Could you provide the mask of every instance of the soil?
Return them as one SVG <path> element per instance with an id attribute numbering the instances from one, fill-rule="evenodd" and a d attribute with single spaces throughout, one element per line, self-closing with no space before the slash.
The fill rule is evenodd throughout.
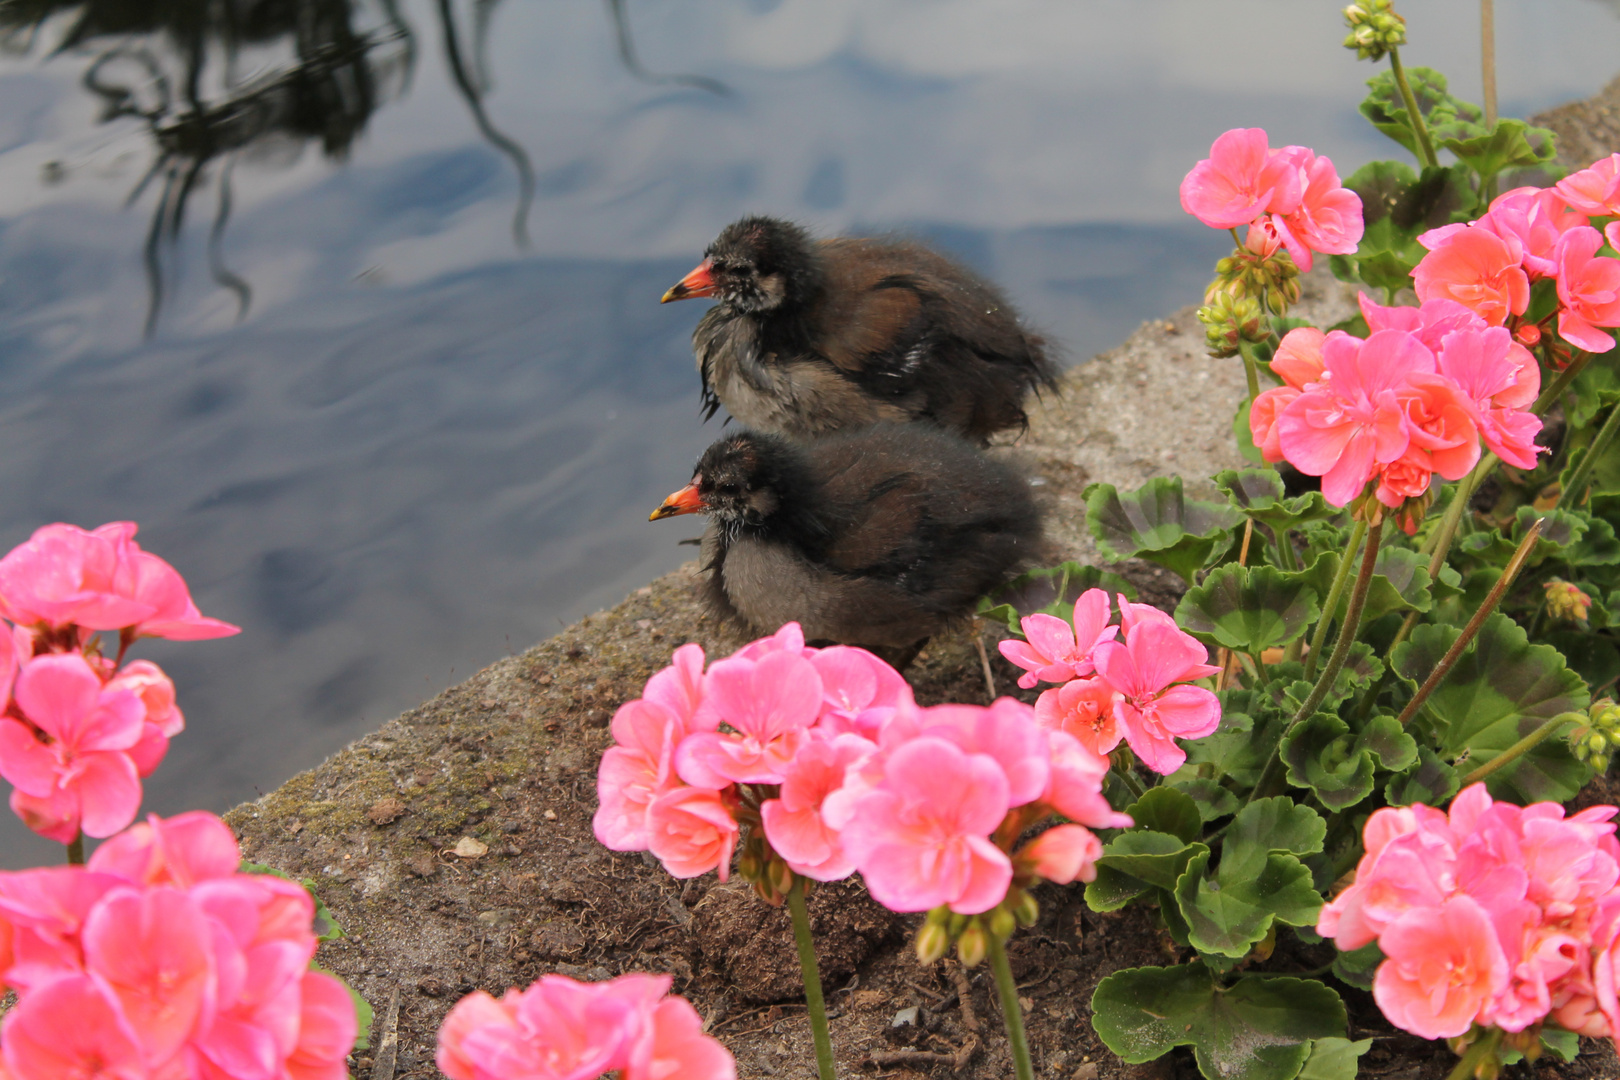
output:
<path id="1" fill-rule="evenodd" d="M 612 715 L 683 642 L 700 641 L 711 657 L 725 655 L 746 639 L 698 608 L 691 564 L 519 655 L 503 659 L 229 816 L 248 857 L 310 880 L 348 934 L 322 947 L 320 962 L 345 977 L 377 1010 L 371 1046 L 351 1059 L 357 1080 L 434 1078 L 434 1035 L 449 1006 L 476 987 L 498 994 L 550 971 L 597 980 L 632 971 L 668 971 L 734 1055 L 742 1077 L 808 1080 L 815 1071 L 789 922 L 735 881 L 675 881 L 648 856 L 608 852 L 592 836 L 596 769 Z M 1050 513 L 1049 534 L 1059 555 L 1097 562 L 1083 525 L 1082 492 L 1096 479 L 1130 488 L 1159 473 L 1198 478 L 1241 464 L 1232 448 L 1230 421 L 1244 384 L 1240 363 L 1205 357 L 1201 330 L 1190 309 L 1145 325 L 1122 346 L 1068 373 L 1062 395 L 1042 403 L 1024 440 L 1001 450 L 1029 467 Z M 923 968 L 908 947 L 918 916 L 895 916 L 872 903 L 857 884 L 818 887 L 810 901 L 842 1076 L 1004 1078 L 1013 1070 L 989 973 L 946 962 Z M 1078 888 L 1039 888 L 1040 920 L 1009 943 L 1038 1075 L 1059 1080 L 1161 1080 L 1198 1075 L 1185 1050 L 1142 1066 L 1125 1065 L 1105 1049 L 1090 1028 L 1088 1002 L 1099 979 L 1120 968 L 1182 959 L 1142 907 L 1104 916 L 1085 910 Z M 906 673 L 921 703 L 990 700 L 977 644 L 985 643 L 997 691 L 1016 693 L 1015 672 L 994 650 L 995 628 L 969 625 L 931 642 Z M 1435 1080 L 1455 1061 L 1445 1048 L 1390 1030 L 1366 994 L 1346 989 L 1353 1038 L 1377 1037 L 1360 1075 L 1388 1080 Z M 1573 1066 L 1541 1062 L 1540 1078 L 1614 1078 L 1620 1067 L 1605 1045 L 1591 1043 Z M 1168 609 L 1180 594 L 1179 578 L 1144 563 L 1117 565 L 1146 600 Z M 1328 279 L 1311 278 L 1303 313 L 1330 324 L 1351 311 L 1349 298 Z M 1282 943 L 1276 968 L 1313 969 L 1331 959 L 1331 948 Z"/>

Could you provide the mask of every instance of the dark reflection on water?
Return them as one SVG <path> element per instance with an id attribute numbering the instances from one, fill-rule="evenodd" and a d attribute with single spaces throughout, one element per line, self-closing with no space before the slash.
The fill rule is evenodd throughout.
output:
<path id="1" fill-rule="evenodd" d="M 1033 321 L 1080 361 L 1201 291 L 1222 237 L 1179 216 L 1174 183 L 1223 127 L 1256 122 L 1333 152 L 1344 168 L 1387 149 L 1361 134 L 1345 104 L 1366 72 L 1336 50 L 1334 16 L 1309 28 L 1318 83 L 1264 89 L 1197 66 L 1213 33 L 1172 31 L 1210 9 L 1194 0 L 1026 2 L 1004 8 L 1017 48 L 998 43 L 975 2 L 915 4 L 725 0 L 557 0 L 500 6 L 497 0 L 266 0 L 15 3 L 0 8 L 11 53 L 0 60 L 0 549 L 47 521 L 139 520 L 144 544 L 181 568 L 205 612 L 243 624 L 244 635 L 215 643 L 138 646 L 175 676 L 190 725 L 148 787 L 148 808 L 164 813 L 249 799 L 425 697 L 684 561 L 697 526 L 644 521 L 719 428 L 701 424 L 687 338 L 702 305 L 656 303 L 720 225 L 748 209 L 789 213 L 828 231 L 907 228 L 1001 281 Z M 1607 44 L 1579 64 L 1565 54 L 1615 21 L 1587 0 L 1557 0 L 1558 17 L 1586 32 L 1527 53 L 1542 82 L 1505 94 L 1522 110 L 1597 88 L 1609 73 Z M 1044 47 L 1056 35 L 1083 54 L 1099 20 L 1113 27 L 1126 68 Z M 55 857 L 0 814 L 0 863 Z M 1414 15 L 1469 4 L 1413 0 Z"/>

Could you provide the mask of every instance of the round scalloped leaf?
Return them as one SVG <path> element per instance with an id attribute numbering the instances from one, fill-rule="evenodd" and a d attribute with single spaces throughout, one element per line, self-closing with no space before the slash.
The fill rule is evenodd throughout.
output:
<path id="1" fill-rule="evenodd" d="M 1298 1080 L 1357 1080 L 1359 1068 L 1359 1058 L 1367 1053 L 1373 1042 L 1372 1037 L 1353 1042 L 1347 1039 L 1333 1037 L 1314 1041 L 1310 1055 L 1298 1076 Z"/>
<path id="2" fill-rule="evenodd" d="M 1267 855 L 1275 853 L 1307 856 L 1322 851 L 1327 822 L 1310 807 L 1296 804 L 1285 795 L 1253 800 L 1240 811 L 1227 831 L 1222 846 L 1221 881 L 1234 881 L 1257 872 L 1264 863 Z"/>
<path id="3" fill-rule="evenodd" d="M 1385 957 L 1378 944 L 1374 941 L 1356 950 L 1339 952 L 1332 963 L 1333 974 L 1346 983 L 1363 990 L 1371 990 L 1375 972 Z"/>
<path id="4" fill-rule="evenodd" d="M 1143 829 L 1131 829 L 1117 836 L 1105 846 L 1097 862 L 1098 867 L 1114 870 L 1160 888 L 1173 889 L 1190 859 L 1200 853 L 1208 853 L 1208 847 L 1201 843 L 1190 844 L 1171 834 Z"/>
<path id="5" fill-rule="evenodd" d="M 1585 711 L 1591 696 L 1581 677 L 1568 668 L 1562 655 L 1550 645 L 1530 645 L 1525 631 L 1510 618 L 1497 612 L 1485 621 L 1478 636 L 1445 679 L 1424 704 L 1423 714 L 1433 722 L 1440 756 L 1453 762 L 1466 752 L 1469 770 L 1488 762 L 1548 720 L 1565 713 Z M 1574 758 L 1557 732 L 1487 780 L 1495 797 L 1517 802 L 1564 801 L 1574 797 L 1592 773 Z M 1428 676 L 1461 631 L 1450 626 L 1422 625 L 1391 654 L 1396 672 L 1415 686 Z"/>
<path id="6" fill-rule="evenodd" d="M 1385 787 L 1386 802 L 1395 807 L 1419 803 L 1432 806 L 1444 805 L 1460 788 L 1460 773 L 1426 746 L 1420 746 L 1418 760 L 1401 773 L 1392 777 Z"/>
<path id="7" fill-rule="evenodd" d="M 1189 773 L 1185 775 L 1179 773 L 1166 780 L 1166 785 L 1187 795 L 1192 799 L 1202 820 L 1206 823 L 1234 813 L 1240 808 L 1234 793 L 1213 779 Z"/>
<path id="8" fill-rule="evenodd" d="M 1275 530 L 1295 528 L 1308 522 L 1328 520 L 1343 512 L 1329 504 L 1319 491 L 1312 491 L 1293 498 L 1286 497 L 1281 477 L 1273 468 L 1225 470 L 1216 474 L 1213 480 L 1232 506 L 1254 520 Z"/>
<path id="9" fill-rule="evenodd" d="M 1269 854 L 1256 866 L 1245 866 L 1243 874 L 1225 874 L 1224 865 L 1213 877 L 1206 874 L 1210 855 L 1206 852 L 1191 858 L 1174 892 L 1181 915 L 1188 925 L 1190 943 L 1201 953 L 1243 958 L 1272 931 L 1274 924 L 1315 925 L 1324 901 L 1313 885 L 1311 871 L 1292 855 Z"/>
<path id="10" fill-rule="evenodd" d="M 1389 714 L 1374 715 L 1360 733 L 1353 733 L 1349 725 L 1335 715 L 1318 712 L 1291 730 L 1283 740 L 1281 756 L 1287 767 L 1289 783 L 1311 789 L 1328 809 L 1337 812 L 1360 802 L 1373 792 L 1375 771 L 1380 767 L 1399 773 L 1417 761 L 1417 744 Z"/>
<path id="11" fill-rule="evenodd" d="M 1191 585 L 1194 574 L 1206 564 L 1219 545 L 1224 549 L 1232 529 L 1243 523 L 1243 515 L 1229 505 L 1186 499 L 1180 476 L 1153 478 L 1137 490 L 1121 494 L 1112 484 L 1095 484 L 1086 489 L 1087 524 L 1102 556 L 1112 559 L 1141 558 L 1172 569 Z"/>
<path id="12" fill-rule="evenodd" d="M 1318 616 L 1317 591 L 1297 578 L 1270 567 L 1251 568 L 1229 564 L 1211 571 L 1202 584 L 1187 590 L 1175 610 L 1177 624 L 1207 645 L 1218 645 L 1253 654 L 1286 644 L 1303 635 Z"/>
<path id="13" fill-rule="evenodd" d="M 1195 801 L 1183 792 L 1161 785 L 1148 790 L 1124 811 L 1131 816 L 1137 828 L 1171 835 L 1189 844 L 1198 840 L 1201 830 L 1202 819 Z"/>
<path id="14" fill-rule="evenodd" d="M 1091 566 L 1068 561 L 1056 566 L 1028 571 L 979 599 L 976 615 L 1007 626 L 1014 635 L 1022 636 L 1020 618 L 1037 613 L 1043 613 L 1072 622 L 1074 604 L 1081 594 L 1092 588 L 1101 588 L 1111 594 L 1124 594 L 1129 601 L 1136 598 L 1136 590 L 1124 577 Z"/>
<path id="15" fill-rule="evenodd" d="M 1091 1000 L 1093 1028 L 1110 1050 L 1131 1064 L 1154 1060 L 1178 1045 L 1193 1045 L 1200 1073 L 1208 1080 L 1294 1080 L 1310 1054 L 1313 1040 L 1345 1036 L 1346 1013 L 1337 993 L 1319 981 L 1287 977 L 1256 975 L 1244 976 L 1225 989 L 1216 986 L 1204 964 L 1195 963 L 1173 967 L 1147 967 L 1117 971 L 1100 982 Z"/>

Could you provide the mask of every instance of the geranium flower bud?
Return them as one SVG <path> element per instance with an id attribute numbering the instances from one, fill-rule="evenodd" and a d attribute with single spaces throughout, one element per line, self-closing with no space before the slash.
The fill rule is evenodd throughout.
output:
<path id="1" fill-rule="evenodd" d="M 1344 41 L 1344 47 L 1357 52 L 1358 58 L 1379 61 L 1392 48 L 1405 44 L 1405 19 L 1394 12 L 1390 0 L 1358 0 L 1344 9 L 1345 22 L 1352 32 Z"/>
<path id="2" fill-rule="evenodd" d="M 1533 347 L 1540 342 L 1541 336 L 1540 328 L 1536 324 L 1527 323 L 1520 326 L 1514 331 L 1514 335 L 1519 342 L 1527 347 Z"/>
<path id="3" fill-rule="evenodd" d="M 769 883 L 774 891 L 785 894 L 791 890 L 794 877 L 793 872 L 786 862 L 778 856 L 771 861 L 767 870 Z"/>
<path id="4" fill-rule="evenodd" d="M 914 944 L 917 957 L 922 964 L 929 965 L 943 958 L 950 945 L 950 937 L 945 925 L 928 921 L 919 931 Z"/>
<path id="5" fill-rule="evenodd" d="M 1033 926 L 1039 917 L 1039 906 L 1037 901 L 1027 893 L 1022 893 L 1014 909 L 1014 915 L 1019 925 L 1027 928 Z"/>
<path id="6" fill-rule="evenodd" d="M 941 905 L 930 910 L 926 917 L 926 924 L 947 927 L 951 919 L 952 913 L 948 905 Z"/>
<path id="7" fill-rule="evenodd" d="M 974 918 L 963 932 L 957 942 L 958 957 L 963 967 L 971 969 L 984 961 L 988 947 L 988 940 L 984 926 L 979 919 Z"/>
<path id="8" fill-rule="evenodd" d="M 1547 614 L 1550 618 L 1582 624 L 1586 624 L 1592 600 L 1590 596 L 1573 584 L 1554 577 L 1544 584 Z"/>
<path id="9" fill-rule="evenodd" d="M 1012 935 L 1017 928 L 1017 921 L 1011 910 L 1004 906 L 1000 906 L 992 911 L 989 918 L 989 929 L 997 938 L 1004 941 Z"/>

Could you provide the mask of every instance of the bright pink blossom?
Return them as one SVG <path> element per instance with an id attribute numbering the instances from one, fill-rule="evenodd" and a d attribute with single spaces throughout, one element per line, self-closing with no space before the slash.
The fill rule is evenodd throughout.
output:
<path id="1" fill-rule="evenodd" d="M 1409 441 L 1408 457 L 1412 450 L 1422 450 L 1427 469 L 1451 480 L 1457 480 L 1471 472 L 1480 455 L 1480 433 L 1477 425 L 1475 404 L 1452 379 L 1443 375 L 1414 372 L 1396 395 L 1406 422 Z M 1397 506 L 1399 501 L 1385 505 Z"/>
<path id="2" fill-rule="evenodd" d="M 300 1008 L 296 1046 L 285 1062 L 288 1080 L 349 1080 L 346 1058 L 354 1047 L 358 1028 L 353 1001 L 346 986 L 338 979 L 322 972 L 310 970 L 303 973 L 299 983 Z"/>
<path id="3" fill-rule="evenodd" d="M 1360 198 L 1355 192 L 1343 187 L 1331 161 L 1302 147 L 1288 147 L 1281 152 L 1292 156 L 1300 175 L 1301 197 L 1295 210 L 1275 213 L 1271 218 L 1292 258 L 1301 271 L 1310 271 L 1313 264 L 1312 253 L 1349 254 L 1357 249 L 1364 231 L 1363 210 Z"/>
<path id="4" fill-rule="evenodd" d="M 1126 628 L 1124 641 L 1103 642 L 1094 653 L 1099 674 L 1115 689 L 1114 715 L 1132 749 L 1148 768 L 1167 776 L 1185 762 L 1185 754 L 1176 743 L 1175 738 L 1198 738 L 1212 733 L 1220 722 L 1220 704 L 1211 691 L 1184 683 L 1218 673 L 1218 668 L 1207 663 L 1208 649 L 1170 622 L 1144 617 Z"/>
<path id="5" fill-rule="evenodd" d="M 822 805 L 828 796 L 843 786 L 847 769 L 875 751 L 876 745 L 854 734 L 844 734 L 832 739 L 814 739 L 801 748 L 789 766 L 777 798 L 765 801 L 760 808 L 767 840 L 796 873 L 824 882 L 846 878 L 856 867 L 844 851 L 838 831 L 829 826 L 822 816 Z"/>
<path id="6" fill-rule="evenodd" d="M 1119 630 L 1109 625 L 1111 608 L 1109 596 L 1103 589 L 1093 588 L 1083 592 L 1074 605 L 1072 623 L 1056 617 L 1038 613 L 1020 619 L 1026 641 L 1011 639 L 1000 642 L 998 647 L 1003 656 L 1026 672 L 1019 680 L 1020 688 L 1029 689 L 1041 681 L 1057 683 L 1091 674 L 1094 669 L 1091 659 L 1091 651 L 1099 641 L 1112 640 Z"/>
<path id="7" fill-rule="evenodd" d="M 1434 230 L 1418 238 L 1431 249 L 1413 271 L 1414 288 L 1420 300 L 1451 299 L 1472 310 L 1491 325 L 1501 326 L 1509 315 L 1524 314 L 1529 302 L 1529 279 L 1521 264 L 1522 253 L 1513 245 L 1488 229 L 1468 227 L 1454 230 Z"/>
<path id="8" fill-rule="evenodd" d="M 1017 860 L 1028 867 L 1036 876 L 1058 884 L 1067 884 L 1076 880 L 1090 882 L 1096 879 L 1096 861 L 1102 854 L 1102 842 L 1089 830 L 1077 824 L 1065 824 L 1049 829 L 1018 851 Z"/>
<path id="9" fill-rule="evenodd" d="M 1540 367 L 1524 347 L 1515 342 L 1505 328 L 1494 327 L 1456 331 L 1445 336 L 1437 353 L 1438 372 L 1452 380 L 1473 404 L 1476 422 L 1487 447 L 1508 464 L 1521 469 L 1534 469 L 1539 451 L 1533 440 L 1542 427 L 1540 419 L 1524 408 L 1534 401 L 1540 389 Z"/>
<path id="10" fill-rule="evenodd" d="M 1061 686 L 1044 691 L 1036 701 L 1035 710 L 1037 722 L 1050 731 L 1062 731 L 1072 736 L 1088 749 L 1096 754 L 1105 755 L 1115 749 L 1125 735 L 1114 713 L 1114 689 L 1106 680 L 1096 677 L 1087 679 L 1075 679 Z"/>
<path id="11" fill-rule="evenodd" d="M 184 717 L 177 706 L 174 684 L 156 664 L 145 660 L 135 660 L 126 664 L 106 685 L 108 691 L 129 690 L 140 699 L 145 708 L 141 739 L 128 751 L 140 777 L 150 776 L 166 755 L 170 738 L 184 730 Z"/>
<path id="12" fill-rule="evenodd" d="M 89 870 L 117 876 L 139 885 L 171 885 L 185 889 L 204 881 L 232 877 L 241 862 L 240 848 L 230 828 L 216 815 L 203 811 L 192 811 L 164 819 L 154 814 L 101 844 L 87 861 Z"/>
<path id="13" fill-rule="evenodd" d="M 1592 216 L 1609 216 L 1620 215 L 1620 153 L 1598 161 L 1589 167 L 1566 176 L 1556 184 L 1554 190 L 1573 210 Z"/>
<path id="14" fill-rule="evenodd" d="M 1507 986 L 1508 965 L 1487 911 L 1468 895 L 1456 895 L 1433 908 L 1418 908 L 1408 911 L 1379 938 L 1387 958 L 1375 974 L 1373 994 L 1381 1010 L 1396 1026 L 1425 1038 L 1451 1038 L 1466 1033 L 1489 1000 Z"/>
<path id="15" fill-rule="evenodd" d="M 914 707 L 910 686 L 894 668 L 864 649 L 842 646 L 835 646 L 814 651 L 808 658 L 822 680 L 823 700 L 818 726 L 824 733 L 831 735 L 851 733 L 873 741 L 879 729 L 897 710 Z"/>
<path id="16" fill-rule="evenodd" d="M 713 663 L 704 679 L 704 705 L 736 734 L 704 731 L 687 736 L 676 749 L 675 768 L 687 783 L 716 790 L 734 782 L 755 783 L 780 783 L 786 767 L 821 713 L 824 689 L 815 665 L 801 655 L 778 650 L 755 659 L 733 657 Z"/>
<path id="17" fill-rule="evenodd" d="M 1003 696 L 987 707 L 957 704 L 940 705 L 918 711 L 915 716 L 899 717 L 882 732 L 882 744 L 888 749 L 919 737 L 928 736 L 948 740 L 969 754 L 985 754 L 997 763 L 1007 780 L 1008 807 L 1022 806 L 1039 799 L 1050 781 L 1050 747 L 1028 704 Z"/>
<path id="18" fill-rule="evenodd" d="M 1566 233 L 1560 241 L 1554 255 L 1557 266 L 1557 288 L 1561 306 L 1558 323 L 1560 335 L 1572 344 L 1592 352 L 1607 352 L 1615 346 L 1614 338 L 1599 328 L 1620 326 L 1620 259 L 1595 255 L 1604 242 L 1596 229 L 1581 226 Z"/>
<path id="19" fill-rule="evenodd" d="M 102 1080 L 149 1080 L 150 1073 L 137 1036 L 107 991 L 88 975 L 63 977 L 25 996 L 7 1013 L 0 1034 L 6 1070 L 14 1080 L 67 1080 L 71 1077 Z"/>
<path id="20" fill-rule="evenodd" d="M 128 752 L 141 740 L 145 707 L 131 690 L 107 690 L 85 659 L 77 653 L 40 656 L 27 663 L 18 674 L 14 692 L 16 704 L 34 727 L 10 717 L 0 718 L 0 773 L 15 786 L 10 805 L 35 832 L 65 844 L 81 833 L 106 838 L 131 823 L 139 806 L 141 793 L 137 770 Z"/>
<path id="21" fill-rule="evenodd" d="M 717 870 L 721 881 L 726 881 L 739 830 L 729 806 L 716 790 L 684 786 L 667 790 L 651 800 L 646 810 L 647 847 L 671 875 L 680 878 L 696 877 L 711 870 Z"/>
<path id="22" fill-rule="evenodd" d="M 1322 378 L 1325 368 L 1324 346 L 1327 335 L 1315 327 L 1297 327 L 1288 331 L 1281 339 L 1269 366 L 1288 386 L 1301 391 L 1309 389 Z"/>
<path id="23" fill-rule="evenodd" d="M 1226 229 L 1248 224 L 1264 213 L 1291 214 L 1298 208 L 1303 190 L 1299 166 L 1291 157 L 1269 149 L 1266 133 L 1262 128 L 1228 130 L 1214 141 L 1209 158 L 1199 161 L 1181 182 L 1180 195 L 1183 209 L 1211 227 Z"/>
<path id="24" fill-rule="evenodd" d="M 689 1002 L 679 996 L 671 996 L 658 1003 L 651 1011 L 646 1030 L 633 1044 L 621 1076 L 625 1080 L 735 1080 L 736 1072 L 734 1058 L 717 1039 L 703 1034 L 703 1019 Z"/>
<path id="25" fill-rule="evenodd" d="M 646 814 L 648 805 L 658 796 L 682 785 L 673 765 L 674 750 L 687 731 L 677 715 L 668 708 L 650 699 L 635 699 L 618 708 L 611 727 L 617 744 L 604 753 L 599 769 L 597 786 L 599 805 L 592 822 L 596 838 L 611 850 L 629 851 L 647 848 Z"/>
<path id="26" fill-rule="evenodd" d="M 1049 782 L 1039 801 L 1042 805 L 1075 822 L 1094 828 L 1128 828 L 1134 823 L 1129 815 L 1113 810 L 1102 793 L 1105 777 L 1110 767 L 1108 759 L 1083 745 L 1080 740 L 1062 731 L 1047 731 L 1047 740 L 1050 757 Z"/>
<path id="27" fill-rule="evenodd" d="M 1009 807 L 1007 777 L 994 759 L 984 754 L 968 754 L 953 743 L 933 736 L 910 740 L 887 757 L 883 782 L 864 796 L 843 832 L 844 849 L 860 869 L 875 900 L 896 911 L 924 911 L 947 903 L 953 911 L 971 915 L 988 910 L 1004 900 L 1012 873 L 1010 859 L 987 838 L 1000 825 Z"/>
<path id="28" fill-rule="evenodd" d="M 1564 198 L 1554 189 L 1522 187 L 1504 193 L 1492 201 L 1488 211 L 1475 225 L 1486 228 L 1519 247 L 1523 265 L 1532 280 L 1556 275 L 1555 249 L 1562 235 L 1574 228 L 1588 225 L 1587 215 L 1569 208 Z"/>
<path id="29" fill-rule="evenodd" d="M 213 1020 L 216 986 L 216 961 L 212 927 L 193 897 L 179 890 L 163 887 L 145 890 L 126 888 L 109 893 L 90 914 L 83 931 L 86 967 L 116 999 L 125 1019 L 138 1034 L 144 1051 L 152 1065 L 165 1063 L 178 1054 L 182 1046 Z"/>

